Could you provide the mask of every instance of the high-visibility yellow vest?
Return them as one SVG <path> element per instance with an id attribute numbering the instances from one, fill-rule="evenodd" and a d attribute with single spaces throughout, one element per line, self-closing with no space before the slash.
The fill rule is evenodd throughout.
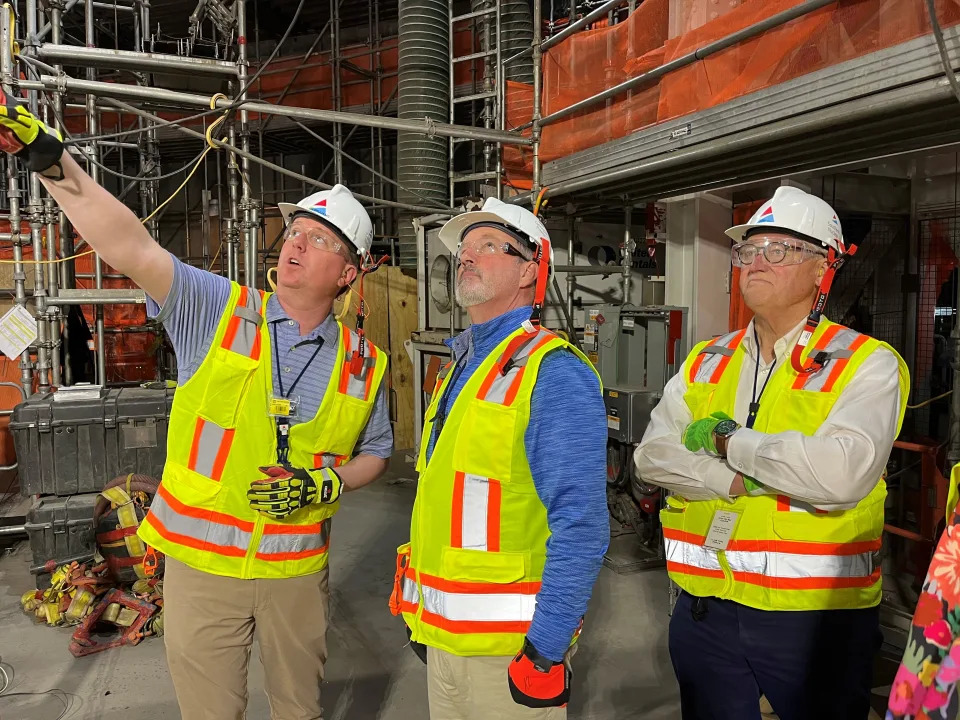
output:
<path id="1" fill-rule="evenodd" d="M 264 315 L 269 295 L 233 284 L 228 305 L 219 323 L 212 346 L 196 373 L 177 389 L 169 423 L 168 448 L 162 483 L 137 534 L 148 544 L 197 570 L 237 578 L 286 578 L 314 573 L 326 567 L 330 520 L 339 503 L 310 505 L 279 521 L 251 510 L 246 494 L 251 483 L 262 476 L 257 467 L 277 463 L 276 421 L 268 414 L 269 400 L 273 396 L 271 342 Z M 291 426 L 289 434 L 289 464 L 310 469 L 340 465 L 352 455 L 356 441 L 368 421 L 386 366 L 386 356 L 371 343 L 365 343 L 365 359 L 352 369 L 348 358 L 359 342 L 356 334 L 340 324 L 340 337 L 334 369 L 317 414 L 312 420 Z"/>
<path id="2" fill-rule="evenodd" d="M 428 463 L 426 457 L 438 403 L 451 379 L 448 364 L 437 384 L 425 420 L 417 469 L 420 475 L 411 524 L 411 541 L 398 549 L 398 570 L 390 610 L 404 617 L 414 640 L 461 656 L 517 654 L 532 620 L 546 559 L 546 542 L 550 535 L 546 509 L 536 493 L 524 445 L 524 436 L 529 420 L 531 396 L 543 356 L 557 348 L 568 348 L 592 368 L 585 355 L 546 329 L 529 336 L 520 328 L 490 353 L 463 386 L 448 414 Z"/>
<path id="3" fill-rule="evenodd" d="M 872 491 L 851 510 L 827 512 L 783 495 L 740 496 L 731 503 L 724 500 L 692 501 L 671 495 L 661 513 L 668 571 L 672 580 L 692 595 L 720 597 L 765 610 L 855 609 L 876 606 L 881 599 L 881 571 L 879 556 L 884 518 L 885 480 L 881 477 Z M 800 376 L 788 362 L 778 366 L 769 379 L 754 428 L 767 434 L 794 430 L 812 436 L 825 421 L 834 403 L 867 357 L 882 347 L 894 353 L 899 363 L 900 404 L 898 433 L 909 392 L 909 373 L 902 359 L 889 345 L 823 319 L 808 346 L 807 354 L 826 353 L 828 360 L 819 372 Z M 741 342 L 746 331 L 740 331 L 697 345 L 683 365 L 689 385 L 684 398 L 696 421 L 718 411 L 733 415 L 744 352 Z M 717 510 L 739 513 L 729 545 L 721 552 L 703 545 Z"/>

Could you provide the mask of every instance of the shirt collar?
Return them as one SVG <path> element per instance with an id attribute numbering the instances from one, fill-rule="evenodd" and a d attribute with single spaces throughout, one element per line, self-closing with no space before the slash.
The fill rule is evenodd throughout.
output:
<path id="1" fill-rule="evenodd" d="M 473 324 L 457 336 L 444 342 L 452 349 L 454 360 L 458 361 L 465 356 L 469 358 L 475 355 L 486 357 L 490 352 L 513 332 L 518 329 L 525 320 L 529 319 L 531 311 L 531 306 L 522 306 L 508 311 L 494 318 L 483 323 Z"/>
<path id="2" fill-rule="evenodd" d="M 325 345 L 329 345 L 336 342 L 338 337 L 338 325 L 332 311 L 321 324 L 305 335 L 300 336 L 305 340 L 314 340 L 318 337 L 322 338 Z M 272 294 L 268 299 L 266 309 L 266 321 L 272 324 L 292 320 L 283 308 L 276 295 Z"/>
<path id="3" fill-rule="evenodd" d="M 774 356 L 778 365 L 782 363 L 786 357 L 791 353 L 799 338 L 801 332 L 806 322 L 806 317 L 785 335 L 776 341 L 774 347 Z M 752 360 L 757 358 L 757 349 L 754 337 L 754 321 L 751 320 L 746 330 L 742 343 L 747 356 Z M 767 365 L 761 356 L 760 360 L 762 367 Z"/>

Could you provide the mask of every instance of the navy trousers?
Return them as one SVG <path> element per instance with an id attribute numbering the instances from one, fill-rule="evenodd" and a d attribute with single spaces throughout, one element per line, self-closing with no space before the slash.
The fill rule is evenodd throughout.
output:
<path id="1" fill-rule="evenodd" d="M 727 600 L 694 597 L 683 591 L 670 621 L 669 650 L 680 688 L 683 720 L 760 720 L 759 697 L 764 694 L 781 720 L 864 720 L 868 717 L 874 655 L 881 643 L 878 609 L 807 611 L 761 611 Z"/>

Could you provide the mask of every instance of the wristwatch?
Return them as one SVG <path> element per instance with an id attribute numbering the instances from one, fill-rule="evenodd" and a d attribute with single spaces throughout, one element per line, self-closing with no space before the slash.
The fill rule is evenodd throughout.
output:
<path id="1" fill-rule="evenodd" d="M 713 432 L 714 438 L 714 444 L 717 449 L 718 454 L 722 457 L 726 457 L 727 444 L 729 439 L 741 426 L 733 420 L 721 420 L 715 427 Z"/>

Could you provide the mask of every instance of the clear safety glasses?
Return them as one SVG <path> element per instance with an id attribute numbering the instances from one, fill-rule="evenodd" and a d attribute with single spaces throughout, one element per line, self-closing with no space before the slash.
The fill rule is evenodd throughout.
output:
<path id="1" fill-rule="evenodd" d="M 339 253 L 344 244 L 341 241 L 329 238 L 328 235 L 316 230 L 307 230 L 295 224 L 291 224 L 286 229 L 283 236 L 284 242 L 298 238 L 303 239 L 318 250 L 334 253 Z"/>
<path id="2" fill-rule="evenodd" d="M 753 237 L 751 241 L 735 244 L 731 250 L 732 264 L 736 267 L 750 266 L 761 252 L 767 263 L 773 265 L 788 265 L 799 264 L 812 257 L 827 257 L 827 251 L 814 248 L 800 240 L 767 239 L 762 237 Z"/>

